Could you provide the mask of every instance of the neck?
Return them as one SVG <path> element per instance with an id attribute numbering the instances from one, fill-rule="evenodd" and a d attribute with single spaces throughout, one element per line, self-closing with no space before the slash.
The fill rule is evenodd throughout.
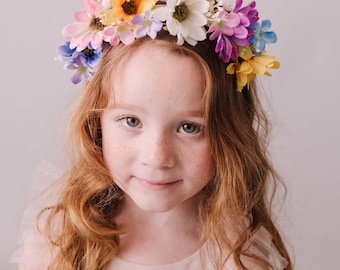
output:
<path id="1" fill-rule="evenodd" d="M 197 198 L 193 198 L 181 204 L 181 206 L 166 212 L 148 212 L 141 209 L 130 199 L 126 197 L 121 213 L 117 218 L 117 223 L 124 232 L 120 239 L 120 243 L 118 256 L 129 261 L 145 264 L 163 264 L 172 263 L 183 259 L 191 255 L 200 248 L 200 227 L 197 218 L 197 207 L 198 203 Z"/>
<path id="2" fill-rule="evenodd" d="M 137 206 L 127 195 L 122 206 L 122 210 L 117 219 L 117 223 L 127 230 L 131 227 L 136 227 L 136 223 L 140 227 L 147 227 L 153 229 L 162 228 L 163 231 L 165 227 L 178 224 L 183 228 L 183 224 L 190 224 L 190 222 L 197 224 L 198 197 L 192 198 L 184 202 L 179 206 L 175 208 L 165 212 L 157 212 L 145 211 Z"/>

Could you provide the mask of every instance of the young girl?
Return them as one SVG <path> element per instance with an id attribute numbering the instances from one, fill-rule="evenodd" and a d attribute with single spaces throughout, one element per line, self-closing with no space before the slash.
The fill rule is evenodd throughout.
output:
<path id="1" fill-rule="evenodd" d="M 282 239 L 271 217 L 268 190 L 275 188 L 277 177 L 266 155 L 267 121 L 260 106 L 254 81 L 256 74 L 269 74 L 266 69 L 279 67 L 276 57 L 265 56 L 265 45 L 276 40 L 275 33 L 268 31 L 270 21 L 258 22 L 258 14 L 254 2 L 243 7 L 240 0 L 233 6 L 225 1 L 187 0 L 160 2 L 149 0 L 118 0 L 104 1 L 82 0 L 85 11 L 74 13 L 78 23 L 64 27 L 65 45 L 59 48 L 59 59 L 67 61 L 66 66 L 77 71 L 71 81 L 75 83 L 86 80 L 70 121 L 70 133 L 73 139 L 71 168 L 62 178 L 59 200 L 42 210 L 38 217 L 37 228 L 24 244 L 19 269 L 105 270 L 216 269 L 234 270 L 241 269 L 293 269 Z"/>

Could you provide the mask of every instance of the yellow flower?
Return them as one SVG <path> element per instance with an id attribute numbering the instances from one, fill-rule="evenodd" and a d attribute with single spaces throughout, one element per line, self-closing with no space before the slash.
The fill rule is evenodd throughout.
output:
<path id="1" fill-rule="evenodd" d="M 280 63 L 276 60 L 279 58 L 275 56 L 261 55 L 259 56 L 254 56 L 249 62 L 252 66 L 254 70 L 253 73 L 260 74 L 264 74 L 268 76 L 272 76 L 271 75 L 266 69 L 268 68 L 277 69 L 280 67 Z"/>
<path id="2" fill-rule="evenodd" d="M 280 67 L 280 63 L 276 60 L 279 58 L 275 56 L 261 55 L 253 55 L 250 48 L 249 47 L 245 48 L 240 48 L 240 56 L 242 60 L 235 63 L 231 63 L 228 65 L 226 70 L 228 74 L 236 74 L 237 84 L 237 91 L 242 91 L 243 87 L 250 84 L 250 82 L 255 80 L 257 74 L 263 74 L 267 76 L 272 76 L 267 70 L 267 68 L 277 69 Z"/>
<path id="3" fill-rule="evenodd" d="M 106 11 L 104 21 L 103 19 L 103 24 L 108 25 L 115 25 L 121 21 L 125 21 L 129 22 L 135 15 L 139 14 L 143 15 L 145 11 L 150 10 L 155 6 L 157 0 L 110 0 L 111 8 Z"/>

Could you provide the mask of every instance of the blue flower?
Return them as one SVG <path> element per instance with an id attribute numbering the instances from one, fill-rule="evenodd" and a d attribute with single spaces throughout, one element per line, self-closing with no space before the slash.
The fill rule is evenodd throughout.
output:
<path id="1" fill-rule="evenodd" d="M 72 58 L 73 53 L 76 51 L 76 48 L 72 49 L 70 49 L 70 42 L 67 42 L 63 45 L 58 47 L 57 50 L 58 55 L 56 59 L 60 61 L 69 62 Z"/>
<path id="2" fill-rule="evenodd" d="M 100 58 L 102 54 L 102 46 L 98 47 L 99 48 L 93 49 L 90 45 L 84 49 L 80 52 L 76 51 L 76 49 L 70 49 L 70 42 L 66 42 L 65 45 L 59 46 L 57 49 L 58 54 L 57 60 L 66 62 L 64 67 L 68 69 L 75 70 L 78 72 L 73 76 L 71 80 L 74 84 L 77 84 L 82 80 L 83 76 L 86 80 L 90 80 L 98 65 Z"/>
<path id="3" fill-rule="evenodd" d="M 80 52 L 85 58 L 86 60 L 86 66 L 94 72 L 98 64 L 102 54 L 102 46 L 97 48 L 98 49 L 93 49 L 90 44 L 89 46 Z"/>
<path id="4" fill-rule="evenodd" d="M 271 21 L 269 20 L 263 20 L 261 24 L 261 25 L 257 22 L 250 25 L 250 28 L 254 30 L 254 33 L 249 40 L 252 46 L 251 45 L 254 54 L 258 55 L 262 53 L 265 49 L 267 43 L 274 43 L 277 41 L 277 37 L 275 33 L 272 31 L 267 31 L 270 29 L 271 25 Z"/>

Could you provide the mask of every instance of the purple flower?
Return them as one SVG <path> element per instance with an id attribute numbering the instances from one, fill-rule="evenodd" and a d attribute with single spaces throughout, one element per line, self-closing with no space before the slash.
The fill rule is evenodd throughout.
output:
<path id="1" fill-rule="evenodd" d="M 257 10 L 255 9 L 256 5 L 255 0 L 244 7 L 241 8 L 242 4 L 242 0 L 236 0 L 235 6 L 233 10 L 233 12 L 237 13 L 240 17 L 241 19 L 240 26 L 241 26 L 247 29 L 247 37 L 246 39 L 242 38 L 240 39 L 236 36 L 235 35 L 234 41 L 237 45 L 245 47 L 249 45 L 249 38 L 253 35 L 254 31 L 250 26 L 259 20 L 259 15 Z"/>
<path id="2" fill-rule="evenodd" d="M 242 0 L 236 0 L 235 6 L 233 10 L 236 13 L 240 14 L 244 14 L 248 19 L 250 23 L 251 24 L 252 24 L 258 21 L 259 17 L 258 16 L 258 11 L 254 8 L 256 7 L 256 3 L 257 2 L 253 1 L 246 6 L 241 8 L 242 4 Z"/>
<path id="3" fill-rule="evenodd" d="M 252 36 L 254 31 L 250 26 L 255 23 L 259 20 L 258 12 L 256 8 L 256 3 L 257 2 L 253 1 L 244 7 L 241 8 L 242 4 L 242 0 L 236 0 L 235 6 L 233 10 L 236 13 L 240 16 L 241 20 L 240 26 L 241 25 L 247 29 L 248 34 L 247 39 Z M 244 40 L 240 40 L 236 37 L 235 41 L 238 45 L 243 46 L 248 46 L 249 42 L 245 43 L 244 42 L 243 44 Z"/>
<path id="4" fill-rule="evenodd" d="M 241 28 L 237 28 L 240 23 L 240 18 L 238 14 L 232 12 L 228 12 L 222 9 L 218 14 L 217 20 L 213 23 L 212 23 L 207 32 L 212 33 L 208 39 L 213 40 L 217 38 L 217 42 L 216 46 L 215 51 L 219 53 L 219 57 L 225 62 L 229 62 L 230 59 L 236 57 L 237 59 L 238 51 L 236 45 L 233 41 L 234 35 L 242 35 L 242 33 L 237 31 Z M 236 32 L 233 30 L 236 29 Z"/>
<path id="5" fill-rule="evenodd" d="M 87 60 L 85 56 L 83 54 L 79 53 L 74 60 L 67 65 L 67 68 L 72 70 L 76 70 L 76 73 L 72 76 L 71 80 L 74 84 L 78 84 L 80 81 L 81 83 L 83 76 L 86 80 L 90 80 L 92 76 L 90 68 L 88 68 L 87 64 Z"/>
<path id="6" fill-rule="evenodd" d="M 213 40 L 217 38 L 217 43 L 215 51 L 219 53 L 220 58 L 225 62 L 229 62 L 231 60 L 229 59 L 236 60 L 239 54 L 237 46 L 246 47 L 250 45 L 249 39 L 252 35 L 254 30 L 250 26 L 258 20 L 258 13 L 255 8 L 256 4 L 254 1 L 242 8 L 242 0 L 237 0 L 234 9 L 229 8 L 223 1 L 219 6 L 216 19 L 216 21 L 212 23 L 208 30 L 208 33 L 212 33 L 209 40 Z"/>
<path id="7" fill-rule="evenodd" d="M 239 13 L 240 20 L 240 24 L 233 29 L 234 31 L 234 33 L 232 37 L 231 38 L 234 44 L 245 47 L 249 45 L 248 36 L 249 38 L 249 30 L 250 22 L 248 18 L 249 17 L 247 17 L 241 13 Z"/>
<path id="8" fill-rule="evenodd" d="M 235 43 L 233 43 L 231 39 L 227 36 L 222 34 L 220 34 L 217 39 L 217 43 L 214 51 L 219 53 L 219 57 L 226 63 L 230 61 L 230 59 L 235 59 L 238 57 L 239 53 L 238 54 L 238 49 Z"/>
<path id="9" fill-rule="evenodd" d="M 162 29 L 163 25 L 164 24 L 152 16 L 152 13 L 148 10 L 144 13 L 144 17 L 139 14 L 137 14 L 131 21 L 132 23 L 139 26 L 136 31 L 136 37 L 139 38 L 144 37 L 147 35 L 153 39 L 155 39 L 158 32 Z"/>
<path id="10" fill-rule="evenodd" d="M 253 53 L 258 55 L 262 53 L 265 49 L 267 43 L 274 43 L 277 41 L 277 37 L 274 31 L 267 31 L 270 29 L 271 25 L 271 21 L 269 20 L 263 20 L 261 24 L 257 22 L 252 24 L 250 27 L 254 30 L 254 33 L 249 40 L 252 45 Z"/>

